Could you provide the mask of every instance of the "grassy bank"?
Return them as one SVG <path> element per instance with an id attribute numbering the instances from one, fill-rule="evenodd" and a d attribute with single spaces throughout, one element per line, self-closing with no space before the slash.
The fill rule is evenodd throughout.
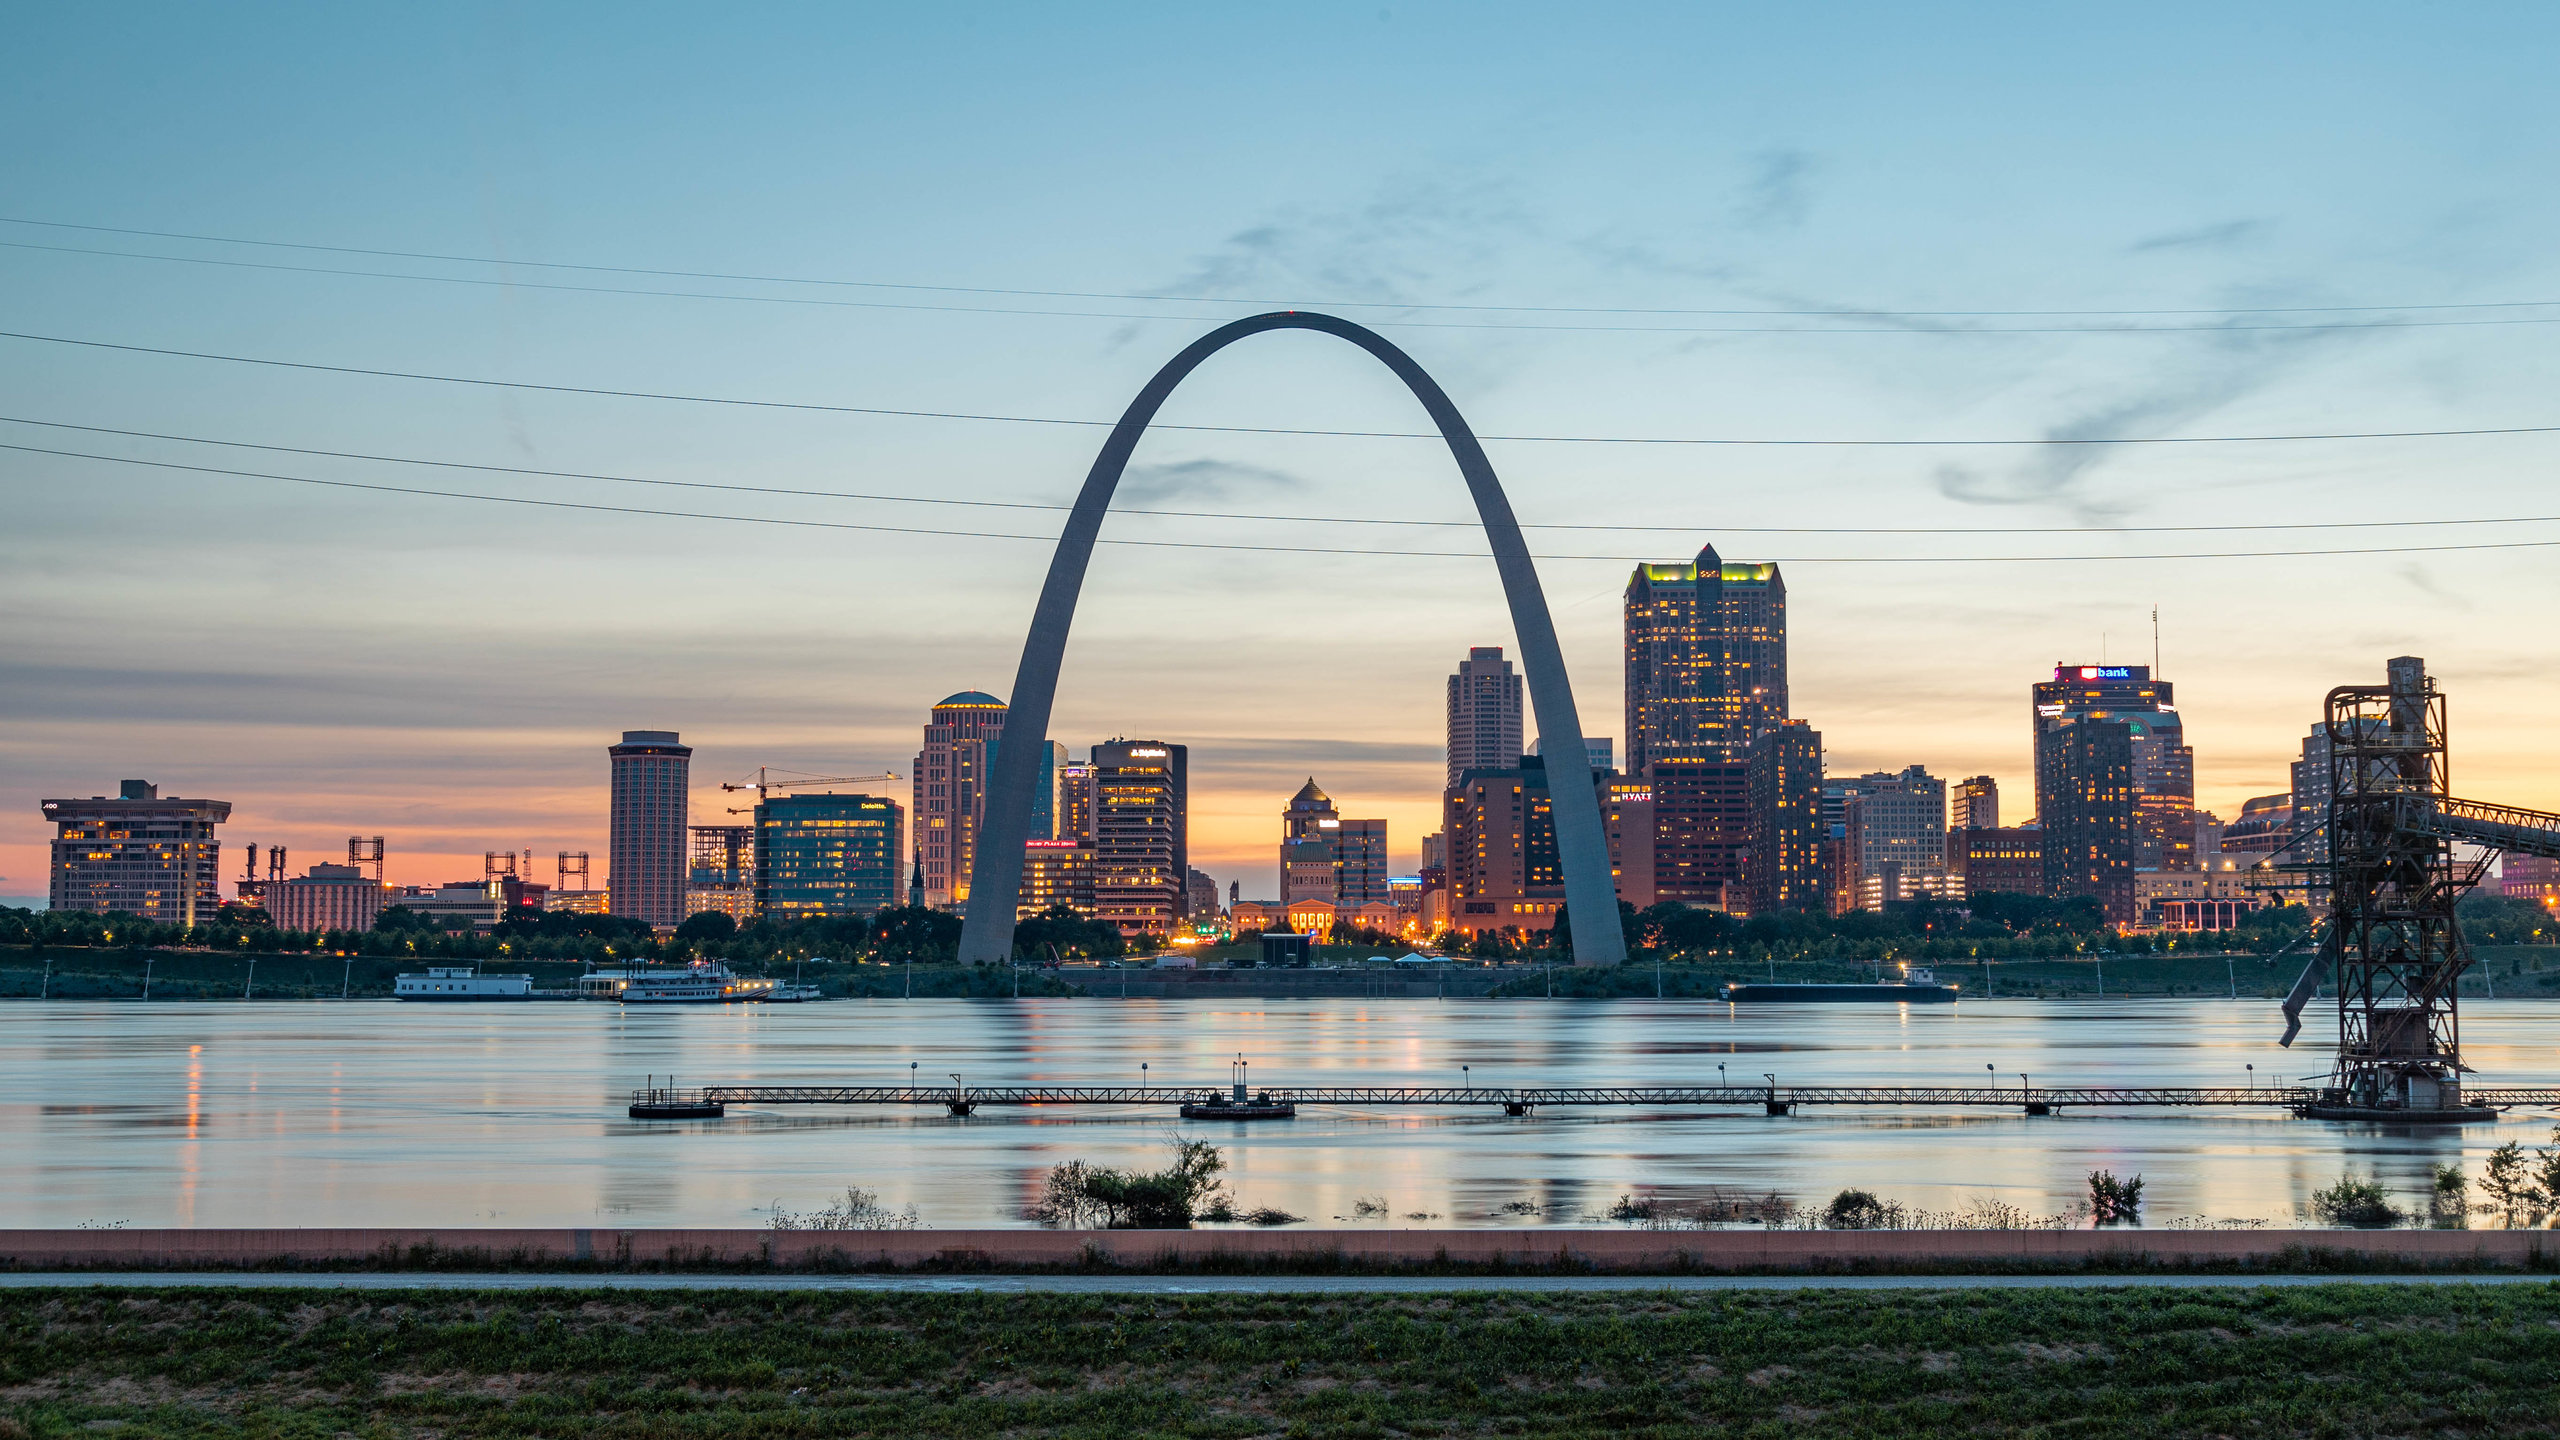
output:
<path id="1" fill-rule="evenodd" d="M 578 1293 L 350 1295 L 324 1291 L 29 1291 L 0 1293 L 0 1435 L 549 1436 L 853 1435 L 1370 1436 L 1393 1434 L 1684 1435 L 1734 1428 L 1755 1436 L 2106 1434 L 2111 1437 L 2547 1433 L 2560 1376 L 2560 1293 L 2545 1287 L 2342 1286 L 2292 1289 L 1217 1297 Z"/>

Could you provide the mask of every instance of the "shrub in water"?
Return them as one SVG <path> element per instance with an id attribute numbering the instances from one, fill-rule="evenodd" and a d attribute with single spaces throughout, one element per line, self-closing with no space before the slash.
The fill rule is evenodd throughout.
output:
<path id="1" fill-rule="evenodd" d="M 2350 1173 L 2343 1175 L 2332 1187 L 2313 1193 L 2309 1203 L 2311 1213 L 2325 1224 L 2364 1228 L 2382 1228 L 2397 1224 L 2403 1217 L 2403 1212 L 2392 1203 L 2388 1193 L 2370 1177 L 2357 1177 Z"/>
<path id="2" fill-rule="evenodd" d="M 1187 1228 L 1195 1219 L 1232 1220 L 1237 1215 L 1214 1176 L 1225 1168 L 1222 1153 L 1206 1141 L 1176 1139 L 1173 1164 L 1158 1172 L 1130 1172 L 1071 1161 L 1051 1169 L 1042 1200 L 1031 1208 L 1028 1218 L 1056 1228 L 1111 1228 L 1154 1229 Z"/>
<path id="3" fill-rule="evenodd" d="M 1861 1230 L 1896 1228 L 1899 1208 L 1888 1204 L 1869 1192 L 1857 1189 L 1844 1189 L 1834 1197 L 1824 1211 L 1824 1223 L 1828 1229 Z"/>
<path id="4" fill-rule="evenodd" d="M 777 1231 L 908 1230 L 918 1229 L 921 1217 L 913 1204 L 894 1211 L 880 1201 L 875 1191 L 849 1186 L 843 1199 L 817 1210 L 800 1215 L 784 1209 L 777 1199 L 771 1211 L 770 1228 Z"/>
<path id="5" fill-rule="evenodd" d="M 2138 1223 L 2143 1183 L 2139 1174 L 2129 1180 L 2119 1180 L 2108 1171 L 2092 1171 L 2088 1177 L 2089 1205 L 2096 1224 Z"/>

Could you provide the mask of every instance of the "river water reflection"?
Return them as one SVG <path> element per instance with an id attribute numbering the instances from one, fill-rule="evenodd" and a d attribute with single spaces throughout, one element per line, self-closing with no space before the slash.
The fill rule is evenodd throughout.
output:
<path id="1" fill-rule="evenodd" d="M 622 1117 L 621 1097 L 650 1073 L 698 1083 L 1006 1082 L 1220 1084 L 1240 1052 L 1258 1083 L 1552 1085 L 1716 1082 L 1720 1063 L 1736 1081 L 1891 1084 L 2149 1084 L 2281 1083 L 2326 1069 L 2325 1046 L 2279 1050 L 2276 1007 L 2265 1001 L 1978 1001 L 1938 1007 L 1732 1007 L 1704 1001 L 1210 1001 L 866 1001 L 659 1010 L 571 1004 L 400 1005 L 394 1002 L 30 1003 L 0 1006 L 0 1226 L 173 1225 L 759 1226 L 775 1202 L 805 1210 L 858 1183 L 938 1227 L 1015 1225 L 1047 1166 L 1069 1159 L 1154 1166 L 1174 1125 L 1162 1110 L 899 1112 L 734 1108 L 722 1122 L 647 1125 Z M 1603 1108 L 1508 1118 L 1492 1106 L 1470 1113 L 1306 1111 L 1296 1121 L 1182 1127 L 1226 1147 L 1238 1198 L 1330 1223 L 1376 1196 L 1397 1225 L 1571 1224 L 1633 1191 L 1689 1200 L 1715 1191 L 1819 1199 L 1852 1184 L 1922 1209 L 1956 1209 L 1980 1197 L 2056 1214 L 2095 1167 L 2144 1176 L 2151 1223 L 2195 1215 L 2292 1223 L 2298 1200 L 2351 1166 L 2417 1196 L 2433 1163 L 2461 1159 L 2471 1171 L 2504 1139 L 2547 1140 L 2550 1115 L 2439 1130 L 2305 1122 L 2270 1112 L 1983 1113 L 1912 1110 L 1680 1115 Z M 2560 1084 L 2560 1006 L 2482 1001 L 2465 1003 L 2466 1053 L 2486 1084 Z"/>

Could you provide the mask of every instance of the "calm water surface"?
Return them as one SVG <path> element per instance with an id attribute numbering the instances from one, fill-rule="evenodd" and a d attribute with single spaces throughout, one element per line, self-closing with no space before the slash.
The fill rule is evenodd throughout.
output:
<path id="1" fill-rule="evenodd" d="M 1535 1114 L 1306 1111 L 1295 1122 L 1177 1126 L 1163 1110 L 927 1112 L 734 1107 L 722 1122 L 647 1125 L 623 1118 L 622 1095 L 651 1073 L 699 1083 L 936 1083 L 1136 1083 L 1221 1084 L 1239 1052 L 1262 1084 L 1698 1084 L 1775 1072 L 1783 1083 L 1981 1084 L 1992 1065 L 2002 1083 L 2218 1085 L 2290 1080 L 2326 1069 L 2326 1047 L 2276 1048 L 2280 1020 L 2271 1001 L 1964 1001 L 1959 1007 L 1734 1007 L 1708 1001 L 876 1001 L 659 1010 L 571 1004 L 404 1005 L 394 1002 L 21 1003 L 0 1011 L 0 1226 L 625 1225 L 759 1226 L 775 1203 L 807 1210 L 856 1183 L 942 1227 L 1016 1225 L 1047 1167 L 1067 1159 L 1154 1166 L 1177 1127 L 1225 1146 L 1238 1198 L 1331 1223 L 1363 1196 L 1384 1199 L 1396 1225 L 1571 1224 L 1633 1191 L 1687 1200 L 1720 1191 L 1819 1199 L 1852 1184 L 1925 1209 L 1956 1209 L 1979 1197 L 2058 1213 L 2094 1167 L 2145 1177 L 2152 1224 L 2187 1215 L 2292 1221 L 2298 1200 L 2351 1166 L 2417 1195 L 2432 1163 L 2460 1159 L 2472 1170 L 2503 1140 L 2547 1141 L 2548 1114 L 2441 1130 L 2297 1121 L 2268 1111 L 2023 1115 L 1891 1110 L 1687 1116 L 1609 1109 Z M 2465 1003 L 2466 1052 L 2485 1083 L 2560 1084 L 2560 1005 L 2480 1001 Z"/>

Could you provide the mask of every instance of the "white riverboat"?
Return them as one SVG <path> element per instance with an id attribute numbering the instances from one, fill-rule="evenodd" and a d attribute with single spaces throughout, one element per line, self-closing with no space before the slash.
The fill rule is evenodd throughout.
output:
<path id="1" fill-rule="evenodd" d="M 635 1004 L 711 1004 L 772 999 L 777 986 L 775 980 L 739 976 L 718 960 L 697 960 L 681 967 L 626 967 L 595 970 L 580 978 L 581 998 Z"/>
<path id="2" fill-rule="evenodd" d="M 522 1001 L 532 998 L 532 977 L 527 974 L 482 974 L 474 967 L 430 967 L 424 974 L 405 973 L 395 976 L 395 998 L 404 1001 L 450 1002 L 455 1001 Z"/>

